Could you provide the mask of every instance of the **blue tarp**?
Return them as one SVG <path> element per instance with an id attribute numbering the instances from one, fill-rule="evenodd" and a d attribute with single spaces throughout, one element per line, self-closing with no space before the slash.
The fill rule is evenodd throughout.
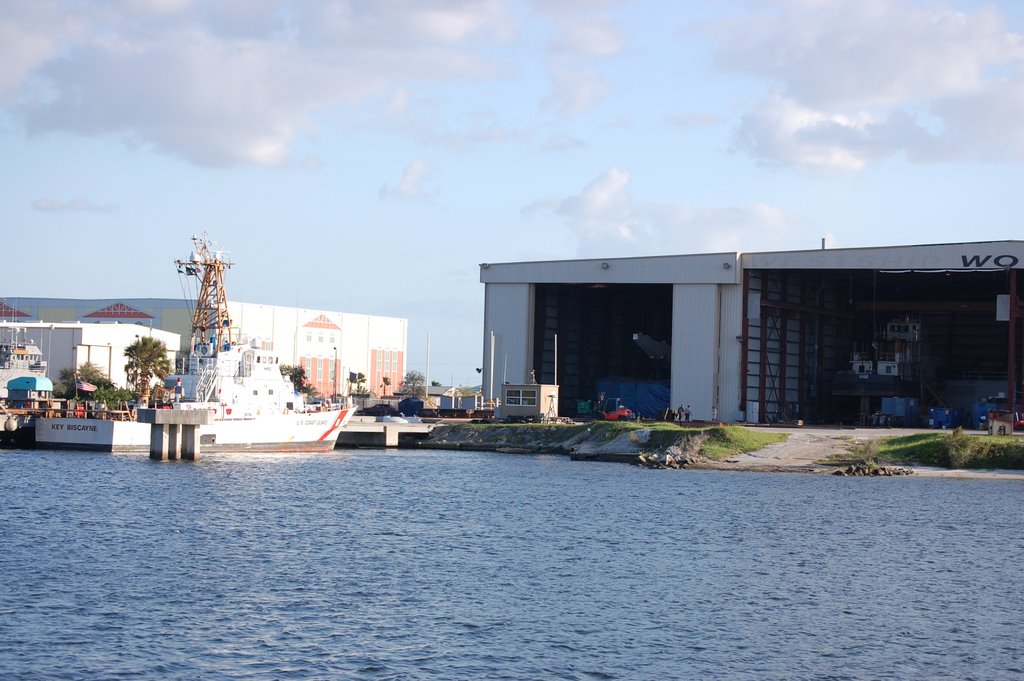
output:
<path id="1" fill-rule="evenodd" d="M 409 397 L 401 400 L 397 406 L 399 413 L 405 416 L 420 416 L 424 406 L 423 400 L 413 397 Z"/>
<path id="2" fill-rule="evenodd" d="M 600 393 L 604 393 L 605 398 L 621 398 L 623 404 L 643 418 L 661 418 L 670 405 L 670 386 L 669 381 L 633 381 L 608 378 L 597 380 L 597 388 Z"/>

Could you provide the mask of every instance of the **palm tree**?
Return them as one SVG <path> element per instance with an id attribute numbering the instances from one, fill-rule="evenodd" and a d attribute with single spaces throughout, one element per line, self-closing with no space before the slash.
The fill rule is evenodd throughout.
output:
<path id="1" fill-rule="evenodd" d="M 167 356 L 167 347 L 163 341 L 152 337 L 144 336 L 126 348 L 124 354 L 129 360 L 125 367 L 128 379 L 138 394 L 141 406 L 148 404 L 152 379 L 156 377 L 162 379 L 172 371 L 171 363 Z"/>
<path id="2" fill-rule="evenodd" d="M 350 390 L 352 395 L 369 395 L 365 384 L 367 379 L 364 373 L 360 372 L 357 373 L 354 381 L 350 381 Z"/>

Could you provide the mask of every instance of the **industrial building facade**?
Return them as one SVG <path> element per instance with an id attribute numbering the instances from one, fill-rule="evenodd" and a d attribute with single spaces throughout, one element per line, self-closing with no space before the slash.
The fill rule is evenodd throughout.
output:
<path id="1" fill-rule="evenodd" d="M 364 374 L 368 389 L 377 394 L 389 394 L 400 386 L 404 377 L 407 353 L 407 319 L 227 301 L 228 307 L 237 326 L 251 339 L 258 339 L 263 348 L 276 350 L 282 362 L 305 369 L 308 381 L 322 395 L 349 394 L 349 374 Z M 180 336 L 179 352 L 187 354 L 191 328 L 191 309 L 185 300 L 153 298 L 93 299 L 9 298 L 0 303 L 0 319 L 14 324 L 78 322 L 82 326 L 97 325 L 93 333 L 108 325 L 127 326 L 137 336 L 159 330 L 175 333 L 175 342 Z M 67 361 L 74 363 L 103 360 L 117 372 L 118 354 L 111 360 L 98 350 L 87 356 L 80 353 L 66 358 L 55 355 L 50 370 L 54 377 Z M 44 354 L 50 354 L 48 333 L 39 332 Z M 123 327 L 115 336 L 119 339 L 125 336 Z"/>
<path id="2" fill-rule="evenodd" d="M 606 386 L 664 386 L 661 408 L 690 405 L 694 419 L 760 422 L 856 423 L 880 411 L 886 398 L 904 398 L 925 409 L 931 406 L 966 408 L 979 401 L 995 398 L 1011 407 L 1020 402 L 1022 355 L 1020 270 L 1024 265 L 1024 242 L 1001 241 L 911 246 L 754 253 L 725 253 L 588 260 L 481 264 L 481 280 L 485 285 L 483 389 L 487 398 L 499 396 L 501 383 L 554 383 L 560 385 L 560 414 L 571 416 L 583 401 L 597 399 Z"/>

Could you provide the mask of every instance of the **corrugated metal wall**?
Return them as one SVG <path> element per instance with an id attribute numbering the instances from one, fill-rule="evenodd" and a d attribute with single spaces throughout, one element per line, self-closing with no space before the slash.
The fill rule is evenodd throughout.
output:
<path id="1" fill-rule="evenodd" d="M 514 383 L 524 383 L 529 381 L 529 367 L 533 364 L 530 343 L 533 336 L 533 286 L 529 284 L 488 284 L 485 289 L 483 356 L 484 360 L 482 376 L 485 399 L 490 399 L 500 395 L 500 386 L 504 380 Z M 492 332 L 494 349 L 492 357 Z"/>
<path id="2" fill-rule="evenodd" d="M 718 373 L 719 325 L 719 302 L 718 287 L 713 284 L 681 284 L 673 287 L 672 375 L 671 380 L 672 407 L 690 404 L 693 420 L 710 420 L 717 395 L 716 378 Z"/>
<path id="3" fill-rule="evenodd" d="M 719 341 L 718 372 L 717 419 L 730 422 L 737 420 L 741 402 L 741 368 L 743 321 L 743 287 L 738 285 L 718 287 L 719 299 Z"/>

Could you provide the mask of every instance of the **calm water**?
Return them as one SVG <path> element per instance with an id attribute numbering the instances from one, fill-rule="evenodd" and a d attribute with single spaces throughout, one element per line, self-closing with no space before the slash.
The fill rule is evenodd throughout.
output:
<path id="1" fill-rule="evenodd" d="M 998 679 L 1024 676 L 1024 485 L 1018 482 L 903 478 L 857 479 L 789 474 L 653 471 L 623 465 L 570 462 L 563 458 L 471 453 L 356 450 L 328 455 L 209 455 L 199 464 L 151 462 L 143 456 L 7 451 L 0 455 L 0 678 L 324 679 Z"/>

